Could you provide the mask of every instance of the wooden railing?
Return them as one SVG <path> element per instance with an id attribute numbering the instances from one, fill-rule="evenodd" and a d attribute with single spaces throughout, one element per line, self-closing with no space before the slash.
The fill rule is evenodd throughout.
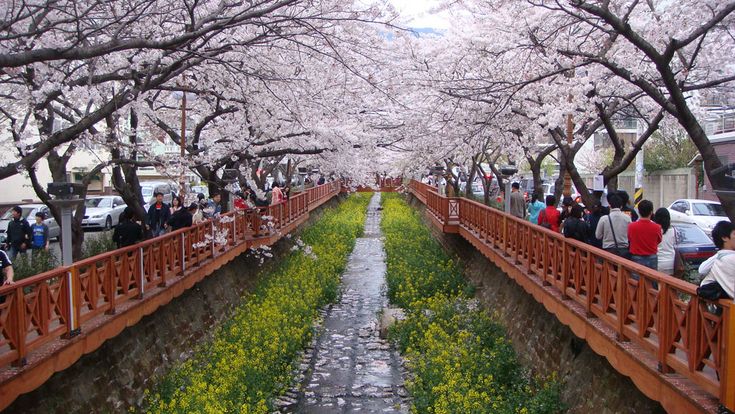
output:
<path id="1" fill-rule="evenodd" d="M 655 360 L 662 381 L 668 373 L 675 373 L 685 377 L 718 400 L 726 409 L 735 410 L 735 307 L 732 300 L 721 300 L 716 303 L 706 301 L 696 296 L 696 286 L 642 266 L 576 240 L 565 238 L 560 234 L 465 198 L 449 198 L 438 195 L 433 188 L 414 180 L 409 185 L 410 191 L 426 205 L 427 210 L 443 226 L 452 226 L 454 213 L 459 217 L 457 231 L 479 248 L 494 252 L 493 258 L 501 258 L 519 270 L 518 274 L 548 288 L 543 291 L 559 294 L 562 303 L 571 308 L 573 302 L 585 310 L 583 315 L 590 323 L 584 329 L 612 330 L 615 334 L 611 342 L 635 344 L 641 351 L 641 364 Z M 453 204 L 458 206 L 458 211 L 451 212 Z"/>
<path id="2" fill-rule="evenodd" d="M 0 370 L 10 365 L 23 366 L 30 355 L 49 342 L 73 338 L 80 333 L 84 325 L 103 315 L 113 315 L 122 306 L 143 298 L 149 290 L 169 287 L 171 281 L 185 277 L 233 249 L 275 241 L 273 235 L 279 235 L 282 229 L 308 216 L 309 212 L 340 192 L 340 182 L 331 182 L 292 196 L 287 202 L 255 210 L 230 212 L 211 220 L 124 248 L 99 255 L 19 281 L 12 285 L 0 286 Z"/>

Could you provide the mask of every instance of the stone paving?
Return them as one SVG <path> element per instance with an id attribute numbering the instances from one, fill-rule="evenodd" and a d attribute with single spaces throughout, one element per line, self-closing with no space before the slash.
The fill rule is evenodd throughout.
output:
<path id="1" fill-rule="evenodd" d="M 324 312 L 324 318 L 319 328 L 320 332 L 313 346 L 306 350 L 297 377 L 299 385 L 278 401 L 282 412 L 310 414 L 343 413 L 407 413 L 409 405 L 403 381 L 404 373 L 399 355 L 388 343 L 379 337 L 378 314 L 387 304 L 385 292 L 385 277 L 386 267 L 380 228 L 380 193 L 375 193 L 370 203 L 363 237 L 358 239 L 342 278 L 342 293 L 340 301 Z"/>

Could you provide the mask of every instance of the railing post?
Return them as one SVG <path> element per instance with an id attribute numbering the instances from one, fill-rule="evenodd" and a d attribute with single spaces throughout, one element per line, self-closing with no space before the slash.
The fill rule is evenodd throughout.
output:
<path id="1" fill-rule="evenodd" d="M 12 365 L 17 366 L 27 365 L 26 356 L 27 351 L 26 346 L 26 333 L 24 327 L 26 326 L 25 319 L 26 315 L 25 310 L 25 300 L 23 288 L 19 286 L 15 288 L 15 304 L 14 302 L 16 319 L 15 324 L 16 343 L 18 355 L 18 359 L 14 361 Z"/>
<path id="2" fill-rule="evenodd" d="M 159 270 L 160 268 L 160 274 L 161 280 L 158 286 L 165 287 L 167 282 L 166 280 L 165 257 L 165 247 L 163 242 L 160 239 L 154 242 L 158 244 L 158 258 L 160 265 Z"/>
<path id="3" fill-rule="evenodd" d="M 76 266 L 72 266 L 67 272 L 67 323 L 67 332 L 64 338 L 69 339 L 76 336 L 82 332 L 79 326 L 80 308 L 79 310 L 80 300 L 80 292 L 78 284 L 79 282 L 78 268 Z"/>
<path id="4" fill-rule="evenodd" d="M 624 335 L 624 329 L 626 316 L 623 314 L 626 313 L 627 303 L 625 292 L 627 288 L 627 277 L 625 268 L 621 264 L 617 264 L 618 268 L 616 291 L 615 290 L 616 299 L 617 327 L 617 340 L 623 342 L 627 341 Z"/>
<path id="5" fill-rule="evenodd" d="M 108 300 L 110 305 L 109 309 L 105 313 L 109 315 L 112 315 L 116 313 L 116 306 L 117 284 L 115 283 L 115 279 L 113 275 L 114 264 L 113 257 L 109 255 L 107 262 L 107 269 L 103 283 L 107 289 L 108 293 Z M 96 280 L 98 271 L 95 264 L 92 264 L 93 272 L 89 275 Z M 94 286 L 90 280 L 89 286 Z M 95 297 L 93 293 L 90 293 L 91 297 Z"/>
<path id="6" fill-rule="evenodd" d="M 671 368 L 666 364 L 666 360 L 670 346 L 671 327 L 673 315 L 673 309 L 671 305 L 670 298 L 671 293 L 669 283 L 662 283 L 658 299 L 658 334 L 659 338 L 658 343 L 658 368 L 661 373 L 668 373 L 672 372 Z"/>
<path id="7" fill-rule="evenodd" d="M 568 300 L 567 289 L 569 282 L 571 272 L 571 268 L 574 261 L 570 261 L 570 247 L 568 243 L 563 238 L 562 243 L 562 261 L 561 288 L 561 298 L 564 300 Z M 575 255 L 579 255 L 579 251 L 575 249 Z"/>
<path id="8" fill-rule="evenodd" d="M 143 298 L 145 290 L 145 279 L 146 281 L 145 275 L 144 256 L 144 252 L 142 247 L 138 247 L 139 261 L 139 273 L 137 282 L 139 287 L 139 299 Z"/>
<path id="9" fill-rule="evenodd" d="M 722 349 L 724 356 L 722 364 L 722 377 L 720 387 L 720 401 L 723 407 L 727 409 L 731 412 L 735 412 L 735 386 L 735 308 L 731 303 L 730 306 L 724 307 L 723 320 L 724 345 Z"/>
<path id="10" fill-rule="evenodd" d="M 182 277 L 185 273 L 186 267 L 186 259 L 185 238 L 185 234 L 183 231 L 181 234 L 181 267 Z"/>
<path id="11" fill-rule="evenodd" d="M 214 217 L 210 219 L 210 225 L 211 245 L 211 249 L 212 257 L 214 260 L 216 251 L 215 246 L 215 226 L 214 222 L 215 218 Z"/>

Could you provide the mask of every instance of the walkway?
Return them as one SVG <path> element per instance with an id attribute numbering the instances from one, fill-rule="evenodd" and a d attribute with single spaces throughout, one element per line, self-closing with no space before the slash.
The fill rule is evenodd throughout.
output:
<path id="1" fill-rule="evenodd" d="M 303 383 L 300 401 L 293 411 L 299 413 L 408 413 L 408 408 L 399 359 L 396 352 L 384 341 L 379 338 L 377 314 L 387 303 L 385 292 L 385 276 L 386 268 L 380 226 L 380 193 L 375 193 L 370 203 L 363 237 L 358 239 L 343 277 L 343 290 L 340 302 L 327 311 L 320 336 L 317 340 Z"/>

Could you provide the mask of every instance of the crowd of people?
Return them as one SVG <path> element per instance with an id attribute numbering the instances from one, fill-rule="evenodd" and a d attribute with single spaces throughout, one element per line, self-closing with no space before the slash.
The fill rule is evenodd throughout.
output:
<path id="1" fill-rule="evenodd" d="M 164 202 L 164 194 L 157 191 L 154 195 L 154 202 L 147 208 L 144 222 L 137 220 L 134 209 L 128 206 L 120 215 L 119 222 L 115 227 L 112 236 L 112 240 L 118 248 L 134 245 L 147 237 L 155 237 L 200 223 L 208 219 L 219 216 L 222 211 L 221 194 L 214 192 L 208 200 L 202 193 L 197 194 L 197 201 L 186 205 L 182 196 L 173 196 L 171 204 Z M 30 225 L 22 216 L 22 207 L 16 206 L 11 209 L 12 217 L 7 229 L 5 246 L 0 251 L 0 266 L 3 284 L 12 284 L 14 279 L 12 263 L 19 254 L 24 254 L 28 251 L 36 252 L 49 249 L 49 227 L 43 222 L 46 218 L 43 213 L 37 213 L 34 224 Z M 248 210 L 288 202 L 291 188 L 275 183 L 258 197 L 256 192 L 247 187 L 244 191 L 238 191 L 234 194 L 233 207 L 237 210 Z"/>
<path id="2" fill-rule="evenodd" d="M 598 200 L 588 208 L 576 203 L 569 197 L 564 197 L 560 211 L 556 208 L 557 202 L 555 195 L 548 195 L 542 202 L 542 195 L 536 194 L 527 204 L 517 182 L 513 183 L 510 198 L 510 214 L 562 234 L 566 237 L 603 249 L 613 254 L 633 261 L 641 265 L 668 275 L 677 276 L 675 263 L 682 260 L 676 253 L 676 230 L 672 225 L 669 210 L 662 207 L 654 211 L 654 204 L 648 200 L 642 200 L 635 209 L 631 206 L 628 194 L 624 191 L 613 192 L 607 195 L 607 208 Z M 719 252 L 699 267 L 701 286 L 715 287 L 715 281 L 719 287 L 720 297 L 735 297 L 735 227 L 730 221 L 721 221 L 714 227 L 711 237 Z M 638 280 L 638 275 L 634 273 L 630 276 Z"/>

